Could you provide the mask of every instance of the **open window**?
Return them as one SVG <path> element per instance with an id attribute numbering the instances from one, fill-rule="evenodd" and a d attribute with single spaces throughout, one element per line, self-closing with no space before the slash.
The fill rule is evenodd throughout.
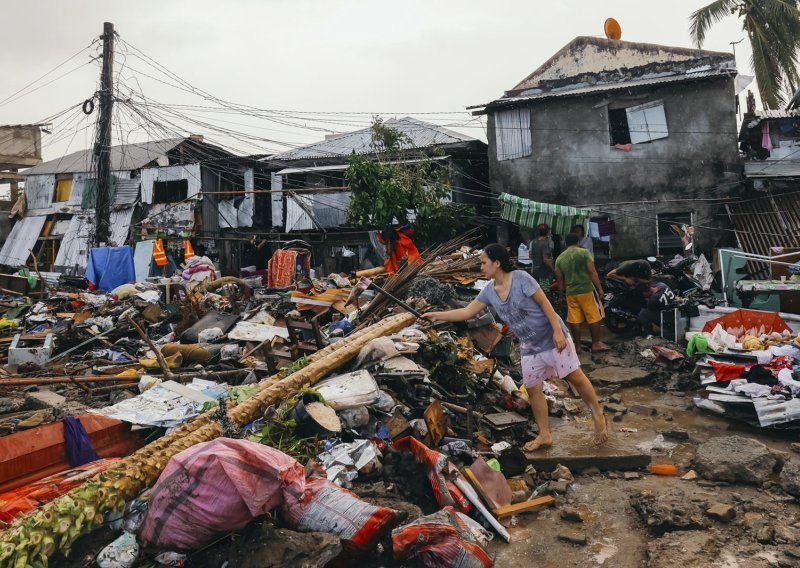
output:
<path id="1" fill-rule="evenodd" d="M 680 236 L 672 229 L 673 224 L 679 227 L 683 225 L 692 226 L 692 212 L 677 212 L 675 213 L 661 213 L 657 215 L 657 247 L 659 255 L 670 254 L 684 254 L 682 241 Z"/>
<path id="2" fill-rule="evenodd" d="M 611 145 L 624 144 L 638 144 L 668 137 L 668 130 L 663 101 L 659 100 L 644 104 L 625 108 L 608 108 L 610 139 Z"/>
<path id="3" fill-rule="evenodd" d="M 528 108 L 499 111 L 494 114 L 495 142 L 498 161 L 509 160 L 529 156 L 532 152 L 531 119 L 531 112 Z"/>
<path id="4" fill-rule="evenodd" d="M 155 181 L 153 184 L 153 204 L 164 203 L 176 203 L 186 200 L 188 196 L 188 180 L 183 179 L 171 181 Z"/>

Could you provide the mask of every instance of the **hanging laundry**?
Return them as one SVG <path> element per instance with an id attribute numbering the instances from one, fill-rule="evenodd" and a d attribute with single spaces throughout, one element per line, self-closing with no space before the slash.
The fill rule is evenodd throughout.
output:
<path id="1" fill-rule="evenodd" d="M 762 147 L 765 149 L 770 151 L 773 150 L 773 146 L 770 137 L 769 121 L 762 121 Z"/>
<path id="2" fill-rule="evenodd" d="M 402 260 L 407 257 L 407 262 L 410 264 L 419 261 L 420 257 L 419 251 L 410 237 L 415 233 L 411 226 L 407 225 L 393 229 L 389 229 L 378 235 L 378 238 L 381 243 L 386 245 L 387 250 L 385 266 L 387 273 L 391 275 L 396 273 Z"/>
<path id="3" fill-rule="evenodd" d="M 298 252 L 293 250 L 277 250 L 268 262 L 268 288 L 285 288 L 290 286 L 294 278 L 296 261 Z"/>
<path id="4" fill-rule="evenodd" d="M 155 261 L 157 266 L 165 266 L 168 262 L 162 239 L 155 239 L 153 247 L 153 257 Z"/>
<path id="5" fill-rule="evenodd" d="M 184 262 L 188 262 L 192 258 L 196 256 L 190 241 L 187 238 L 184 242 Z"/>
<path id="6" fill-rule="evenodd" d="M 614 220 L 611 220 L 598 223 L 598 231 L 600 236 L 603 237 L 613 235 L 616 233 L 616 226 Z"/>

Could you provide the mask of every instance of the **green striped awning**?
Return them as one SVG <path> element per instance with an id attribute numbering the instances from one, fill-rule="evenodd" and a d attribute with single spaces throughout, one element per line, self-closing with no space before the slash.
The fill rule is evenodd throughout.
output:
<path id="1" fill-rule="evenodd" d="M 501 193 L 499 197 L 501 204 L 501 218 L 524 227 L 534 228 L 543 223 L 549 225 L 553 233 L 563 235 L 570 233 L 575 225 L 582 224 L 586 229 L 591 210 L 581 208 L 538 202 L 505 193 Z"/>

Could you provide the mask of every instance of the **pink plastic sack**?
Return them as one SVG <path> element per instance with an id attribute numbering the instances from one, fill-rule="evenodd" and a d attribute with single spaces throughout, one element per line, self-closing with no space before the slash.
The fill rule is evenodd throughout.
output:
<path id="1" fill-rule="evenodd" d="M 300 498 L 305 490 L 304 468 L 294 459 L 278 450 L 249 441 L 221 438 L 210 442 L 198 444 L 178 454 L 171 459 L 153 489 L 150 505 L 140 531 L 140 541 L 144 546 L 183 551 L 195 550 L 212 541 L 216 536 L 244 528 L 251 520 L 284 504 L 284 496 Z"/>

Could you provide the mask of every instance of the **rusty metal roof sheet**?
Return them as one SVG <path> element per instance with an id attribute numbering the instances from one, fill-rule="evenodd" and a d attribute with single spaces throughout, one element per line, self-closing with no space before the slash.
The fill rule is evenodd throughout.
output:
<path id="1" fill-rule="evenodd" d="M 764 255 L 770 254 L 770 249 L 776 247 L 800 248 L 800 192 L 789 192 L 781 194 L 768 193 L 755 198 L 726 204 L 726 208 L 732 224 L 736 232 L 736 236 L 739 247 L 749 253 Z M 757 270 L 757 274 L 762 277 L 768 276 L 768 265 L 755 262 L 750 265 Z"/>

